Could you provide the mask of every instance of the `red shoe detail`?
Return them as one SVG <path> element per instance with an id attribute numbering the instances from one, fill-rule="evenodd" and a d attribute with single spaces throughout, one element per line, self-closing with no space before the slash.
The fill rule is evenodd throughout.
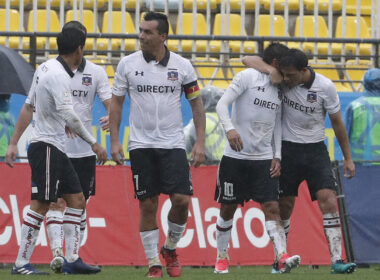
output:
<path id="1" fill-rule="evenodd" d="M 178 260 L 178 255 L 176 254 L 176 250 L 169 250 L 162 247 L 160 252 L 166 263 L 166 269 L 169 276 L 173 277 L 177 277 L 181 276 L 181 266 Z"/>

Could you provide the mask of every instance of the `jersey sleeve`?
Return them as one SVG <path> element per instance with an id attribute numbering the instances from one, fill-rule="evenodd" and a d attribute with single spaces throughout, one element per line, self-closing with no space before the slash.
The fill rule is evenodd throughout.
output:
<path id="1" fill-rule="evenodd" d="M 118 96 L 125 96 L 129 87 L 127 76 L 126 68 L 127 66 L 127 60 L 123 59 L 119 63 L 116 70 L 112 90 L 112 94 Z"/>
<path id="2" fill-rule="evenodd" d="M 34 106 L 35 102 L 35 99 L 36 87 L 38 83 L 39 68 L 38 67 L 34 74 L 30 90 L 29 89 L 28 95 L 25 101 L 25 103 L 29 104 L 33 106 Z"/>
<path id="3" fill-rule="evenodd" d="M 185 76 L 183 82 L 183 88 L 187 99 L 190 100 L 194 99 L 199 96 L 201 95 L 201 93 L 197 82 L 197 78 L 193 67 L 189 61 L 185 59 Z"/>
<path id="4" fill-rule="evenodd" d="M 112 92 L 109 83 L 108 75 L 102 67 L 97 67 L 98 71 L 97 75 L 99 79 L 96 90 L 96 93 L 101 101 L 103 102 L 104 101 L 112 98 Z"/>
<path id="5" fill-rule="evenodd" d="M 63 75 L 53 75 L 50 77 L 48 77 L 49 81 L 48 85 L 49 87 L 49 92 L 51 92 L 53 98 L 56 106 L 56 109 L 59 111 L 63 109 L 66 109 L 73 108 L 72 98 L 71 93 L 71 78 L 67 75 L 61 76 Z"/>
<path id="6" fill-rule="evenodd" d="M 324 107 L 326 110 L 328 114 L 332 114 L 337 113 L 340 109 L 340 102 L 339 97 L 337 93 L 335 85 L 330 81 L 329 82 L 324 91 L 324 97 L 323 95 L 324 101 Z"/>

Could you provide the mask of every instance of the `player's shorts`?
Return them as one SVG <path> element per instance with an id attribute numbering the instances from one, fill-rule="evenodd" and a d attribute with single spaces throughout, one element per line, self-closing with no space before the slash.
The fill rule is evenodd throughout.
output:
<path id="1" fill-rule="evenodd" d="M 34 200 L 57 202 L 58 192 L 64 194 L 73 194 L 82 192 L 79 179 L 70 160 L 69 159 L 66 154 L 61 151 L 54 146 L 43 142 L 30 143 L 27 153 L 32 175 L 32 190 L 31 199 Z"/>
<path id="2" fill-rule="evenodd" d="M 337 189 L 337 184 L 332 171 L 331 163 L 327 149 L 323 141 L 316 143 L 307 143 L 307 144 L 282 141 L 282 148 L 281 174 L 280 179 L 280 197 L 291 196 L 298 196 L 298 189 L 301 182 L 306 180 L 312 200 L 316 200 L 316 193 L 322 189 L 330 189 L 336 191 Z"/>
<path id="3" fill-rule="evenodd" d="M 96 160 L 96 156 L 94 155 L 92 156 L 80 158 L 70 158 L 70 159 L 77 174 L 79 178 L 82 189 L 84 195 L 86 200 L 88 199 L 90 195 L 95 195 L 95 184 Z"/>
<path id="4" fill-rule="evenodd" d="M 130 151 L 130 159 L 136 198 L 142 199 L 159 195 L 160 193 L 169 194 L 177 194 L 192 195 L 193 193 L 190 170 L 185 150 L 181 149 L 168 149 L 146 148 L 136 149 Z"/>
<path id="5" fill-rule="evenodd" d="M 220 203 L 229 204 L 239 204 L 244 205 L 244 202 L 251 200 L 261 203 L 279 200 L 279 182 L 278 178 L 271 178 L 270 173 L 270 168 L 272 160 L 245 160 L 232 158 L 227 156 L 223 156 L 219 165 L 215 195 L 215 200 Z"/>

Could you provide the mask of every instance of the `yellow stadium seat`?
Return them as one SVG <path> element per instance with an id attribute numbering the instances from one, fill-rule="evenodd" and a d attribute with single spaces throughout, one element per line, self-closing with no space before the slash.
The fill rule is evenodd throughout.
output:
<path id="1" fill-rule="evenodd" d="M 259 33 L 255 33 L 256 36 L 289 36 L 287 31 L 284 30 L 284 18 L 280 15 L 274 15 L 273 18 L 273 32 L 271 35 L 271 28 L 270 30 L 271 22 L 271 16 L 269 15 L 259 15 L 258 26 L 259 27 L 254 29 Z M 270 42 L 264 42 L 264 47 L 268 46 Z"/>
<path id="2" fill-rule="evenodd" d="M 233 10 L 241 10 L 242 1 L 240 0 L 230 0 L 230 9 Z M 255 1 L 250 0 L 246 0 L 245 3 L 245 10 L 247 11 L 251 11 L 255 9 Z"/>
<path id="3" fill-rule="evenodd" d="M 20 3 L 23 0 L 10 0 L 10 6 L 13 7 L 19 7 Z M 1 7 L 5 7 L 6 3 L 6 0 L 0 0 L 0 5 Z M 24 0 L 24 7 L 28 5 L 32 0 Z"/>
<path id="4" fill-rule="evenodd" d="M 327 38 L 329 37 L 328 33 L 328 29 L 325 21 L 322 16 L 318 16 L 318 33 L 315 35 L 314 33 L 315 19 L 313 15 L 308 15 L 303 17 L 303 23 L 301 24 L 301 18 L 298 16 L 296 20 L 296 23 L 294 35 L 296 37 L 310 37 Z M 317 43 L 318 54 L 328 54 L 328 43 Z M 312 53 L 314 52 L 314 47 L 315 43 L 309 43 L 307 42 L 302 44 L 303 50 Z M 300 43 L 290 42 L 287 47 L 294 48 L 300 48 Z M 335 47 L 335 51 L 332 52 L 336 53 L 339 52 L 340 49 L 335 45 L 332 45 L 332 47 Z M 303 25 L 303 35 L 300 34 L 300 26 Z"/>
<path id="5" fill-rule="evenodd" d="M 13 31 L 15 32 L 20 31 L 24 31 L 24 28 L 19 28 L 20 15 L 18 11 L 13 9 L 9 9 L 9 28 L 10 29 L 6 30 L 6 9 L 0 9 L 0 30 L 5 31 Z M 19 48 L 19 37 L 9 37 L 8 39 L 9 47 L 15 49 Z M 22 41 L 22 47 L 24 48 L 28 48 L 29 46 L 29 38 L 23 36 Z M 6 37 L 1 36 L 0 39 L 0 45 L 6 45 Z"/>
<path id="6" fill-rule="evenodd" d="M 115 74 L 115 71 L 112 65 L 107 65 L 105 68 L 105 70 L 109 78 L 110 85 L 111 85 L 112 87 L 114 78 Z"/>
<path id="7" fill-rule="evenodd" d="M 39 8 L 43 8 L 47 6 L 47 2 L 50 2 L 50 7 L 60 7 L 60 5 L 61 1 L 59 0 L 38 0 L 37 3 L 37 4 Z M 68 1 L 69 0 L 65 0 L 63 4 L 64 7 Z M 32 0 L 31 2 L 33 2 Z M 78 5 L 79 7 L 79 4 Z"/>
<path id="8" fill-rule="evenodd" d="M 358 81 L 362 81 L 365 73 L 368 69 L 373 67 L 370 60 L 358 60 L 352 59 L 354 60 L 347 60 L 346 63 L 346 70 L 347 78 L 352 81 L 357 81 L 352 83 L 355 90 L 359 91 L 363 91 L 363 89 L 362 82 L 356 82 Z"/>
<path id="9" fill-rule="evenodd" d="M 344 37 L 342 33 L 343 25 L 343 19 L 340 15 L 337 20 L 336 31 L 335 36 L 336 38 L 357 38 L 356 32 L 356 28 L 358 21 L 356 16 L 347 16 L 346 19 L 345 30 L 346 28 L 346 36 Z M 360 17 L 360 37 L 357 37 L 363 39 L 367 39 L 371 38 L 368 27 L 364 19 L 365 18 Z M 359 47 L 360 48 L 359 55 L 371 55 L 371 44 L 360 44 Z M 349 43 L 345 45 L 346 53 L 356 54 L 356 48 L 357 44 Z M 340 50 L 335 54 L 341 54 L 342 44 L 338 43 L 333 44 L 334 48 Z"/>
<path id="10" fill-rule="evenodd" d="M 215 16 L 213 30 L 213 35 L 218 35 L 241 36 L 248 36 L 244 27 L 243 34 L 241 34 L 241 19 L 240 15 L 236 14 L 230 14 L 229 22 L 230 22 L 229 31 L 228 33 L 228 28 L 227 24 L 228 20 L 228 15 L 225 15 L 223 21 L 221 14 L 216 14 Z M 240 52 L 240 48 L 242 41 L 229 41 L 229 49 L 233 52 Z M 251 53 L 255 51 L 255 42 L 243 42 L 243 48 L 244 52 Z M 210 41 L 210 51 L 215 52 L 220 52 L 220 48 L 221 42 L 219 41 Z M 224 24 L 225 34 L 222 34 L 222 21 Z"/>
<path id="11" fill-rule="evenodd" d="M 318 10 L 321 11 L 325 11 L 325 12 L 329 10 L 329 1 L 331 0 L 317 0 L 319 1 L 313 0 L 304 0 L 304 5 L 306 9 L 306 10 L 313 11 L 315 2 L 319 3 L 318 4 Z M 342 0 L 332 0 L 332 10 L 335 11 L 341 11 L 342 7 Z"/>
<path id="12" fill-rule="evenodd" d="M 125 8 L 128 9 L 135 9 L 137 0 L 125 0 Z M 121 9 L 122 4 L 122 0 L 112 0 L 112 7 L 114 8 Z M 143 4 L 142 0 L 139 0 L 140 7 L 141 9 Z M 108 4 L 109 0 L 105 0 L 105 6 L 108 7 Z"/>
<path id="13" fill-rule="evenodd" d="M 95 4 L 95 0 L 83 0 L 83 7 L 86 8 L 93 8 Z M 105 3 L 105 0 L 97 0 L 97 7 L 99 8 L 103 8 Z M 74 1 L 76 1 L 77 8 L 79 8 L 80 2 L 80 0 L 69 0 L 70 4 L 70 7 L 73 7 Z"/>
<path id="14" fill-rule="evenodd" d="M 207 0 L 197 0 L 197 10 L 201 10 L 203 11 L 207 10 Z M 193 8 L 193 0 L 183 0 L 183 4 L 184 10 L 192 10 Z M 217 6 L 217 0 L 211 0 L 210 3 L 210 9 L 212 10 L 216 10 Z"/>
<path id="15" fill-rule="evenodd" d="M 83 19 L 82 24 L 86 27 L 87 31 L 87 33 L 100 33 L 99 27 L 98 26 L 94 27 L 94 15 L 92 10 L 83 10 Z M 68 10 L 66 14 L 66 18 L 65 22 L 68 22 L 74 20 L 80 21 L 80 12 L 78 9 L 75 17 L 75 12 L 72 10 Z M 108 39 L 102 38 L 100 38 L 96 40 L 96 49 L 99 50 L 106 50 L 108 46 Z M 93 38 L 89 38 L 89 36 L 86 40 L 85 50 L 91 50 L 95 49 L 95 39 Z"/>
<path id="16" fill-rule="evenodd" d="M 360 15 L 371 15 L 372 13 L 372 7 L 371 0 L 361 0 L 360 3 Z M 346 0 L 346 10 L 347 14 L 357 15 L 357 0 Z"/>
<path id="17" fill-rule="evenodd" d="M 314 70 L 316 72 L 323 75 L 328 78 L 332 80 L 334 83 L 338 92 L 350 92 L 353 90 L 352 89 L 348 84 L 340 82 L 339 80 L 341 80 L 339 76 L 338 70 L 334 64 L 330 64 L 327 60 L 317 60 L 319 61 L 315 64 L 310 64 L 310 65 Z"/>
<path id="18" fill-rule="evenodd" d="M 113 11 L 111 15 L 112 21 L 112 26 L 108 25 L 109 18 L 110 16 L 108 11 L 106 11 L 103 18 L 102 33 L 122 33 L 122 25 L 121 27 L 122 19 L 122 11 Z M 132 18 L 129 12 L 125 12 L 125 34 L 136 34 L 135 27 L 133 23 Z M 125 45 L 124 49 L 132 51 L 136 49 L 136 39 L 124 39 Z M 112 39 L 112 50 L 120 49 L 121 45 L 121 39 Z"/>
<path id="19" fill-rule="evenodd" d="M 227 70 L 227 78 L 228 80 L 232 80 L 235 75 L 240 72 L 248 68 L 242 63 L 240 58 L 233 58 L 229 60 L 229 67 Z"/>
<path id="20" fill-rule="evenodd" d="M 193 13 L 183 13 L 181 18 L 182 22 L 182 35 L 193 35 Z M 207 35 L 207 29 L 206 22 L 205 18 L 203 14 L 197 13 L 196 16 L 196 29 L 194 33 L 196 35 Z M 207 41 L 203 40 L 195 40 L 196 51 L 201 52 L 205 52 L 206 50 Z M 182 51 L 188 52 L 192 51 L 192 45 L 194 40 L 182 40 Z M 178 35 L 180 34 L 179 30 L 180 26 L 179 17 L 177 17 L 176 34 Z M 179 43 L 173 50 L 178 51 Z"/>
<path id="21" fill-rule="evenodd" d="M 288 9 L 292 11 L 299 10 L 299 0 L 288 0 Z M 283 11 L 285 6 L 285 1 L 283 0 L 274 0 L 274 4 L 275 10 Z M 266 10 L 270 10 L 270 6 L 271 0 L 263 0 L 262 2 L 264 7 Z"/>
<path id="22" fill-rule="evenodd" d="M 223 89 L 227 88 L 229 84 L 225 79 L 223 72 L 223 68 L 219 64 L 218 60 L 210 58 L 209 59 L 205 58 L 197 58 L 193 64 L 196 74 L 197 74 L 199 87 L 202 88 L 209 85 L 215 86 Z"/>
<path id="23" fill-rule="evenodd" d="M 33 21 L 35 13 L 35 10 L 31 10 L 29 14 L 28 25 L 28 32 L 60 32 L 61 30 L 59 21 L 57 13 L 51 9 L 49 14 L 46 9 L 40 9 L 36 11 L 36 28 L 34 28 Z M 41 49 L 45 48 L 46 38 L 39 37 L 37 40 L 37 49 Z M 57 49 L 56 37 L 49 37 L 49 49 Z M 48 23 L 48 17 L 50 17 L 50 24 Z"/>

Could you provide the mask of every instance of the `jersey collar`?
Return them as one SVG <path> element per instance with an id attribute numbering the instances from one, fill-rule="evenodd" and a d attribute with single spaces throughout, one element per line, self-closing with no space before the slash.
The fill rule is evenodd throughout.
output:
<path id="1" fill-rule="evenodd" d="M 61 63 L 65 70 L 69 75 L 71 78 L 75 75 L 73 71 L 72 72 L 70 68 L 61 56 L 58 56 L 56 59 Z M 83 72 L 86 64 L 86 62 L 85 58 L 83 58 L 81 63 L 78 68 L 78 71 Z"/>
<path id="2" fill-rule="evenodd" d="M 315 73 L 313 69 L 311 68 L 313 67 L 307 66 L 307 69 L 310 71 L 311 75 L 309 81 L 308 81 L 302 85 L 301 86 L 305 88 L 310 89 L 315 79 Z"/>
<path id="3" fill-rule="evenodd" d="M 166 67 L 168 63 L 170 56 L 170 52 L 166 46 L 165 45 L 165 50 L 166 50 L 164 58 L 157 63 L 160 64 Z M 148 63 L 153 60 L 154 61 L 155 61 L 155 57 L 147 52 L 143 51 L 142 51 L 144 59 Z"/>

